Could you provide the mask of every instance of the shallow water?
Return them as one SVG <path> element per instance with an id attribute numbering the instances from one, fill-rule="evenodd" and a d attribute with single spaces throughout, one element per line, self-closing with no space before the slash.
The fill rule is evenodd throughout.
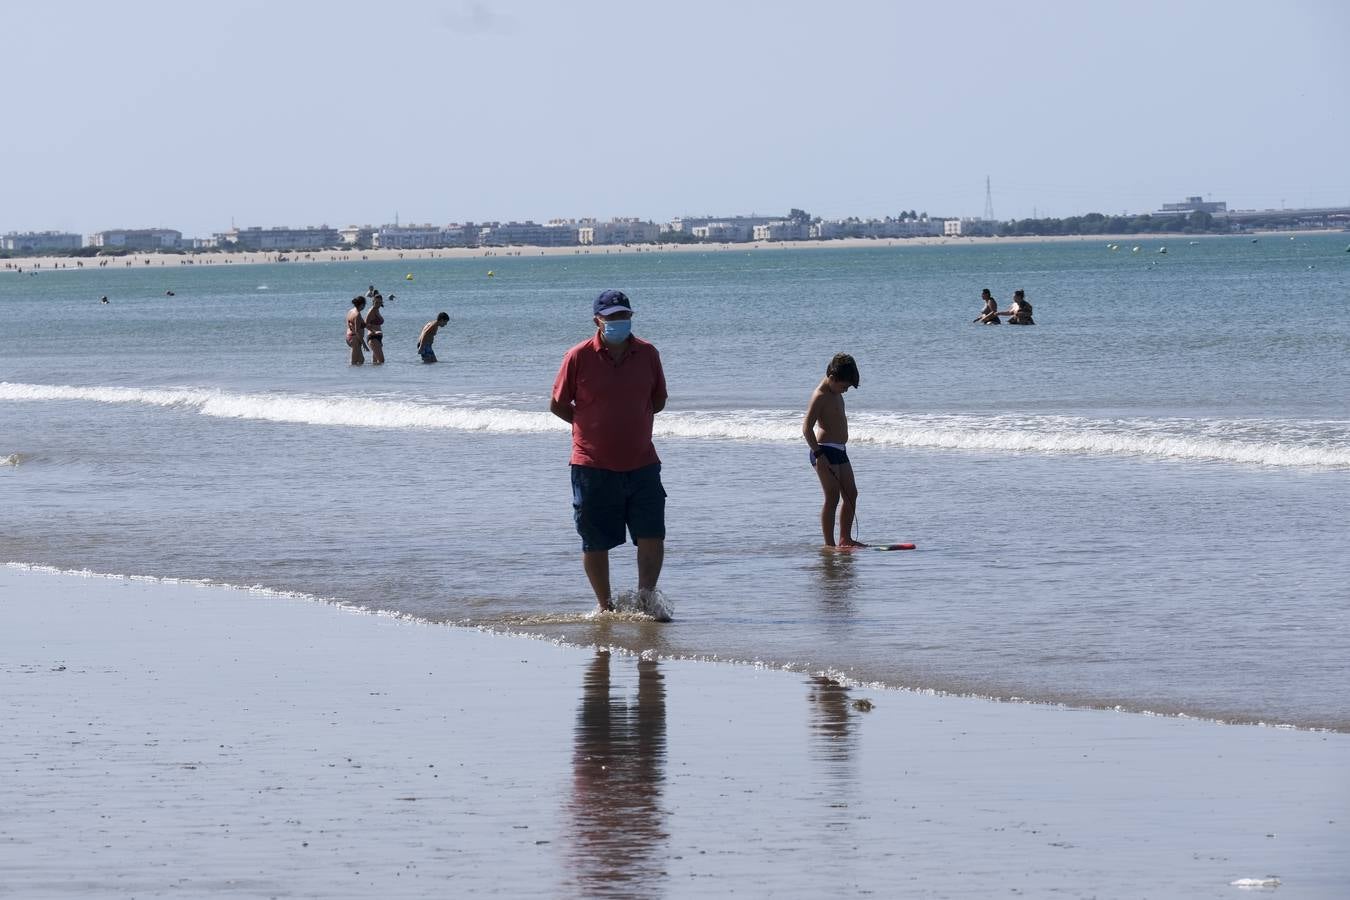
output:
<path id="1" fill-rule="evenodd" d="M 753 661 L 896 686 L 1350 730 L 1350 598 L 1345 509 L 1350 507 L 1350 262 L 1343 235 L 1212 239 L 1113 251 L 1094 243 L 572 256 L 62 271 L 0 277 L 0 310 L 25 335 L 0 355 L 0 557 L 27 563 L 266 585 L 424 617 L 691 657 Z M 570 518 L 566 428 L 545 410 L 560 355 L 586 336 L 590 297 L 615 285 L 635 300 L 635 330 L 661 348 L 673 396 L 656 424 L 670 506 L 665 592 L 677 607 L 675 625 L 594 621 Z M 863 386 L 848 397 L 862 539 L 916 541 L 914 552 L 837 555 L 818 550 L 819 491 L 798 434 L 800 414 L 826 360 L 840 349 L 858 357 Z M 389 365 L 350 370 L 342 340 L 344 307 L 372 281 L 398 296 L 386 309 Z M 1036 304 L 1036 328 L 970 326 L 985 285 L 1003 302 L 1020 286 Z M 433 368 L 417 364 L 411 347 L 420 326 L 443 308 L 452 316 Z M 616 586 L 634 579 L 631 554 L 615 552 Z"/>

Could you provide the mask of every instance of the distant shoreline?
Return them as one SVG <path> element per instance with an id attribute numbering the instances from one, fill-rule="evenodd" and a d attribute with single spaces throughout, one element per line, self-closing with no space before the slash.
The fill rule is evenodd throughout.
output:
<path id="1" fill-rule="evenodd" d="M 1180 240 L 1200 240 L 1236 237 L 1288 236 L 1337 233 L 1324 229 L 1249 232 L 1242 235 L 1169 233 L 1035 236 L 927 237 L 881 239 L 853 238 L 822 240 L 727 243 L 682 243 L 548 247 L 528 246 L 424 249 L 410 250 L 383 249 L 268 252 L 229 252 L 214 250 L 179 253 L 139 252 L 120 256 L 86 257 L 56 256 L 22 257 L 0 260 L 0 274 L 71 269 L 121 269 L 150 266 L 245 265 L 288 263 L 304 263 L 417 261 L 435 259 L 484 259 L 547 256 L 588 256 L 654 253 L 685 253 L 864 248 L 891 248 L 949 246 L 997 246 L 1036 243 L 1073 243 L 1092 242 L 1146 244 Z"/>

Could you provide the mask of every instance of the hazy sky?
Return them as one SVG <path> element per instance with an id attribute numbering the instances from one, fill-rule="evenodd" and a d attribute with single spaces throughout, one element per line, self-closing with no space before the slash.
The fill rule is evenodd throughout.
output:
<path id="1" fill-rule="evenodd" d="M 826 217 L 887 215 L 911 208 L 943 216 L 983 214 L 987 174 L 998 218 L 1148 210 L 1198 192 L 1240 208 L 1350 204 L 1350 4 L 1342 0 L 1079 2 L 900 2 L 695 0 L 588 2 L 384 0 L 380 2 L 78 2 L 5 4 L 0 179 L 0 231 L 163 226 L 196 236 L 239 226 L 416 222 L 573 217 L 780 214 L 795 206 Z"/>

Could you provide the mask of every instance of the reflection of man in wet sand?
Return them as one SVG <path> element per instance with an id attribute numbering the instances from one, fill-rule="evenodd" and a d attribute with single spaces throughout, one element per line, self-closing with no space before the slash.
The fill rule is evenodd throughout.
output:
<path id="1" fill-rule="evenodd" d="M 663 826 L 665 813 L 661 808 L 666 752 L 666 712 L 663 679 L 655 659 L 638 658 L 636 665 L 637 682 L 636 703 L 612 694 L 610 652 L 601 649 L 586 671 L 575 732 L 574 785 L 570 811 L 574 826 L 577 877 L 584 896 L 604 895 L 659 878 L 664 867 L 656 851 L 668 836 Z"/>

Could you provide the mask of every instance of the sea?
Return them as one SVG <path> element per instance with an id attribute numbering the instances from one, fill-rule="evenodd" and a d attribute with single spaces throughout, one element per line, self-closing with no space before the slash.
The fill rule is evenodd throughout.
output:
<path id="1" fill-rule="evenodd" d="M 454 260 L 420 251 L 384 262 L 344 253 L 252 266 L 176 258 L 0 272 L 0 311 L 8 331 L 0 356 L 0 564 L 253 587 L 429 621 L 578 645 L 827 675 L 845 684 L 1350 732 L 1350 234 L 1331 233 L 918 246 L 899 241 L 847 248 L 734 247 L 666 252 L 614 247 L 551 256 L 524 249 Z M 666 564 L 660 584 L 676 618 L 664 626 L 635 615 L 595 616 L 571 516 L 568 427 L 547 412 L 551 385 L 565 350 L 592 334 L 591 301 L 604 288 L 623 289 L 634 302 L 634 331 L 661 350 L 671 396 L 654 434 L 668 495 Z M 862 385 L 846 397 L 862 541 L 916 543 L 915 551 L 838 553 L 821 549 L 821 492 L 800 433 L 802 413 L 832 354 L 855 355 Z M 373 284 L 386 294 L 386 365 L 349 367 L 343 320 L 353 298 Z M 987 286 L 1005 307 L 1019 287 L 1034 305 L 1035 327 L 972 325 Z M 451 320 L 437 339 L 438 365 L 421 365 L 413 347 L 421 326 L 444 310 Z M 615 589 L 632 591 L 636 577 L 632 546 L 612 552 Z"/>

